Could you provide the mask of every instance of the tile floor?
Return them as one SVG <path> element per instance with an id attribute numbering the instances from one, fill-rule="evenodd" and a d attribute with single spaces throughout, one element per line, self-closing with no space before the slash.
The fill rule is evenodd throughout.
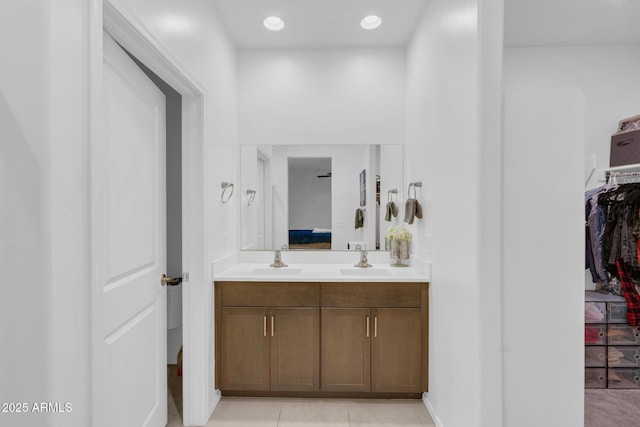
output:
<path id="1" fill-rule="evenodd" d="M 207 427 L 317 427 L 321 426 L 344 427 L 359 426 L 366 427 L 436 427 L 421 400 L 335 399 L 250 398 L 223 397 L 208 422 Z M 181 404 L 182 396 L 181 383 L 170 370 L 168 401 L 168 427 L 183 427 L 181 420 Z"/>
<path id="2" fill-rule="evenodd" d="M 422 402 L 418 400 L 386 400 L 318 399 L 251 398 L 222 397 L 206 427 L 306 427 L 327 426 L 340 427 L 361 426 L 431 427 L 435 426 Z M 170 403 L 168 427 L 182 427 L 180 417 L 174 405 Z"/>

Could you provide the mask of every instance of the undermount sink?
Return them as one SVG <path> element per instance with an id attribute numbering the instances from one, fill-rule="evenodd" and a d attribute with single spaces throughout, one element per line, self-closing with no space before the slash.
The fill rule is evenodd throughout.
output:
<path id="1" fill-rule="evenodd" d="M 263 268 L 254 268 L 251 272 L 255 274 L 264 275 L 299 275 L 301 272 L 301 268 L 292 267 L 265 267 Z"/>
<path id="2" fill-rule="evenodd" d="M 368 268 L 354 267 L 352 268 L 341 268 L 339 272 L 343 275 L 350 276 L 389 276 L 393 274 L 387 269 L 385 268 Z"/>

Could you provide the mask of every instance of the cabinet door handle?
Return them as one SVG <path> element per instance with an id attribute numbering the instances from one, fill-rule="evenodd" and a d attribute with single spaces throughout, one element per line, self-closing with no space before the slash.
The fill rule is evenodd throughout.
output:
<path id="1" fill-rule="evenodd" d="M 366 337 L 368 338 L 370 335 L 370 319 L 368 315 L 366 318 Z"/>
<path id="2" fill-rule="evenodd" d="M 633 139 L 630 139 L 626 140 L 618 141 L 616 145 L 618 146 L 622 146 L 627 145 L 633 142 Z"/>
<path id="3" fill-rule="evenodd" d="M 271 335 L 273 338 L 274 334 L 274 316 L 271 316 Z"/>
<path id="4" fill-rule="evenodd" d="M 263 316 L 263 334 L 265 338 L 267 335 L 267 315 Z"/>
<path id="5" fill-rule="evenodd" d="M 375 316 L 374 319 L 374 338 L 377 338 L 377 316 Z"/>

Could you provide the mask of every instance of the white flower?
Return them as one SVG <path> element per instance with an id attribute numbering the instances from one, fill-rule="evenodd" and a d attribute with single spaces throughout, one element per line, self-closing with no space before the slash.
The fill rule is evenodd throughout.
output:
<path id="1" fill-rule="evenodd" d="M 408 241 L 412 240 L 412 236 L 410 232 L 406 228 L 402 227 L 392 227 L 387 230 L 385 236 L 386 238 L 396 240 L 404 240 Z"/>

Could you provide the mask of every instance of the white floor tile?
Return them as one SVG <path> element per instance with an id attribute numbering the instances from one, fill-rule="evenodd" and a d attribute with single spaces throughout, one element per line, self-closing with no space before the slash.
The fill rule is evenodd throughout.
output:
<path id="1" fill-rule="evenodd" d="M 433 424 L 425 423 L 424 418 L 419 415 L 422 411 L 427 412 L 421 401 L 406 401 L 386 400 L 384 401 L 376 400 L 374 401 L 360 401 L 349 405 L 349 412 L 350 426 L 371 426 L 380 427 L 384 426 L 395 427 L 420 427 L 429 426 Z"/>
<path id="2" fill-rule="evenodd" d="M 276 399 L 261 399 L 223 398 L 218 404 L 206 427 L 237 427 L 241 426 L 252 427 L 277 427 L 283 404 L 284 403 Z"/>
<path id="3" fill-rule="evenodd" d="M 288 401 L 283 404 L 282 410 L 278 427 L 297 427 L 301 426 L 308 427 L 319 427 L 323 426 L 338 427 L 349 427 L 348 405 L 335 400 L 307 399 L 302 399 L 297 401 Z"/>
<path id="4" fill-rule="evenodd" d="M 436 427 L 421 400 L 379 400 L 357 399 L 295 399 L 273 398 L 245 398 L 223 397 L 216 408 L 206 427 L 366 427 Z M 182 427 L 182 423 L 175 405 L 170 397 L 169 406 L 169 421 L 166 427 Z"/>

